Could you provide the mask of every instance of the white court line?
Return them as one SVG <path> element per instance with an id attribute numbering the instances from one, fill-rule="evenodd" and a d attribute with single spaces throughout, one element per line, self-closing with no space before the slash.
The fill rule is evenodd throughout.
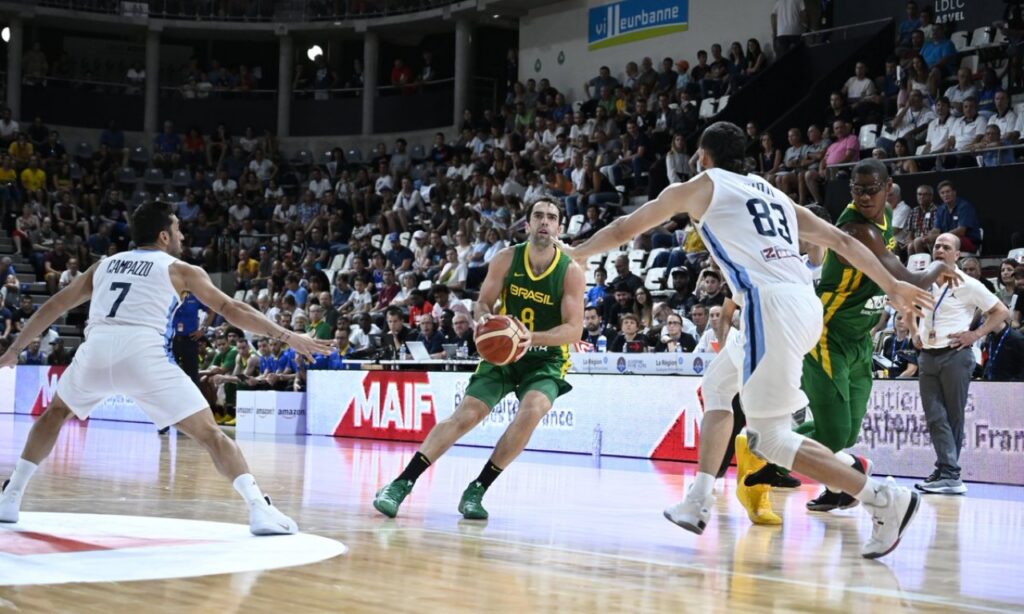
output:
<path id="1" fill-rule="evenodd" d="M 525 546 L 558 552 L 592 557 L 596 556 L 611 559 L 649 565 L 663 566 L 705 573 L 711 571 L 735 577 L 739 577 L 817 589 L 824 587 L 835 588 L 831 585 L 825 585 L 818 583 L 759 574 L 740 572 L 718 567 L 650 559 L 641 557 L 577 549 L 553 545 L 539 544 L 492 537 L 457 534 L 441 530 L 418 527 L 404 527 L 399 530 L 415 530 L 466 539 L 473 539 L 515 546 Z M 952 599 L 899 590 L 895 591 L 867 586 L 842 586 L 844 592 L 906 600 L 927 604 L 999 613 L 1007 612 L 1012 607 L 1009 603 L 1002 607 L 993 607 L 957 601 Z"/>

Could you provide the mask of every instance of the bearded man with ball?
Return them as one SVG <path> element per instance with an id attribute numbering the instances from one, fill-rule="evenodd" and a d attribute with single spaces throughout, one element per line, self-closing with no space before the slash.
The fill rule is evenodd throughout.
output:
<path id="1" fill-rule="evenodd" d="M 373 505 L 382 514 L 393 518 L 418 477 L 459 439 L 483 421 L 506 394 L 514 392 L 519 400 L 519 410 L 501 438 L 479 476 L 468 485 L 457 508 L 466 519 L 487 519 L 488 513 L 482 505 L 483 495 L 500 473 L 522 452 L 536 427 L 551 408 L 555 399 L 572 389 L 565 379 L 569 366 L 569 346 L 580 338 L 583 317 L 585 278 L 582 269 L 560 250 L 555 242 L 562 216 L 561 208 L 551 200 L 539 200 L 529 209 L 528 242 L 501 250 L 491 261 L 474 310 L 478 323 L 476 338 L 477 347 L 483 359 L 470 380 L 463 400 L 453 414 L 433 428 L 419 450 L 400 475 L 377 492 Z"/>

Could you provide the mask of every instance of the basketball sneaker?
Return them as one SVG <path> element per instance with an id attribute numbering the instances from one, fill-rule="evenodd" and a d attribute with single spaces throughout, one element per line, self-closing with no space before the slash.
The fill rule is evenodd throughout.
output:
<path id="1" fill-rule="evenodd" d="M 685 498 L 676 505 L 666 508 L 663 513 L 668 520 L 689 531 L 698 535 L 702 534 L 710 518 L 711 509 L 715 501 L 714 493 L 710 493 L 702 500 L 692 496 L 693 486 L 691 485 Z"/>
<path id="2" fill-rule="evenodd" d="M 482 505 L 482 499 L 486 491 L 485 487 L 479 481 L 475 481 L 469 484 L 462 495 L 458 508 L 458 511 L 462 514 L 464 518 L 472 520 L 482 520 L 487 519 L 489 515 L 486 509 Z"/>
<path id="3" fill-rule="evenodd" d="M 782 488 L 793 489 L 798 488 L 803 484 L 800 480 L 776 465 L 770 463 L 748 476 L 745 481 L 747 486 L 753 486 L 759 484 L 765 484 L 777 488 Z"/>
<path id="4" fill-rule="evenodd" d="M 263 496 L 267 505 L 263 505 L 258 502 L 250 506 L 250 532 L 255 535 L 271 535 L 294 534 L 298 532 L 297 523 L 274 507 L 269 496 Z"/>
<path id="5" fill-rule="evenodd" d="M 377 491 L 373 504 L 374 508 L 389 518 L 396 518 L 399 507 L 411 491 L 414 483 L 410 480 L 396 480 L 389 483 Z"/>
<path id="6" fill-rule="evenodd" d="M 851 495 L 844 492 L 834 492 L 826 488 L 818 497 L 808 502 L 806 506 L 809 511 L 824 512 L 829 512 L 838 509 L 844 510 L 855 507 L 859 504 L 858 500 Z M 855 456 L 853 468 L 869 477 L 873 474 L 873 464 L 867 457 L 861 456 Z"/>
<path id="7" fill-rule="evenodd" d="M 965 494 L 967 491 L 967 486 L 963 484 L 962 480 L 958 478 L 941 478 L 914 485 L 917 489 L 929 494 Z"/>
<path id="8" fill-rule="evenodd" d="M 920 506 L 920 495 L 906 488 L 898 487 L 891 476 L 874 490 L 882 503 L 878 505 L 864 504 L 872 515 L 873 525 L 871 536 L 862 550 L 862 556 L 871 559 L 882 557 L 896 548 L 904 532 L 916 514 Z"/>
<path id="9" fill-rule="evenodd" d="M 10 480 L 5 480 L 0 491 L 0 522 L 9 523 L 18 523 L 22 492 L 16 491 L 9 488 Z"/>
<path id="10" fill-rule="evenodd" d="M 754 524 L 769 525 L 778 525 L 782 523 L 782 519 L 772 509 L 770 494 L 770 487 L 766 484 L 758 484 L 751 486 L 747 486 L 747 477 L 763 468 L 768 463 L 753 454 L 749 448 L 747 436 L 743 434 L 738 434 L 735 439 L 735 448 L 737 460 L 737 497 L 747 512 L 749 518 Z"/>

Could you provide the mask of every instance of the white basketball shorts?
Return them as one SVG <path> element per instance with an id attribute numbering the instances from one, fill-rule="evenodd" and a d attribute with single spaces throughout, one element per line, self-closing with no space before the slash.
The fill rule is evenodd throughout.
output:
<path id="1" fill-rule="evenodd" d="M 702 383 L 706 410 L 731 408 L 732 397 L 739 392 L 743 409 L 748 418 L 769 418 L 791 414 L 808 405 L 808 399 L 800 388 L 804 355 L 816 345 L 822 333 L 822 306 L 812 287 L 799 284 L 777 284 L 755 289 L 748 292 L 741 318 L 741 330 L 731 332 L 725 346 L 709 368 Z"/>
<path id="2" fill-rule="evenodd" d="M 71 364 L 58 382 L 57 394 L 80 419 L 86 419 L 96 406 L 110 396 L 123 394 L 133 399 L 159 429 L 172 425 L 206 408 L 208 404 L 196 385 L 173 361 L 166 351 L 163 337 L 149 329 L 125 326 L 93 329 L 86 340 L 78 349 Z"/>
<path id="3" fill-rule="evenodd" d="M 704 411 L 719 410 L 732 411 L 732 400 L 740 391 L 742 383 L 742 374 L 741 369 L 745 344 L 743 332 L 735 328 L 730 331 L 725 344 L 705 372 L 701 381 L 701 390 Z"/>

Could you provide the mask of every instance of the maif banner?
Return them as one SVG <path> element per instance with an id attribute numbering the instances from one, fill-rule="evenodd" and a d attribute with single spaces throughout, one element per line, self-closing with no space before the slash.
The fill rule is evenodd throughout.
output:
<path id="1" fill-rule="evenodd" d="M 527 449 L 591 454 L 597 446 L 604 455 L 696 461 L 702 412 L 696 393 L 700 378 L 569 374 L 568 379 L 574 390 L 559 398 L 533 434 Z M 384 371 L 315 371 L 308 374 L 307 425 L 310 434 L 421 442 L 436 423 L 450 416 L 465 396 L 469 373 Z M 465 445 L 493 446 L 517 413 L 520 402 L 511 394 L 497 404 L 483 423 L 459 441 Z"/>

